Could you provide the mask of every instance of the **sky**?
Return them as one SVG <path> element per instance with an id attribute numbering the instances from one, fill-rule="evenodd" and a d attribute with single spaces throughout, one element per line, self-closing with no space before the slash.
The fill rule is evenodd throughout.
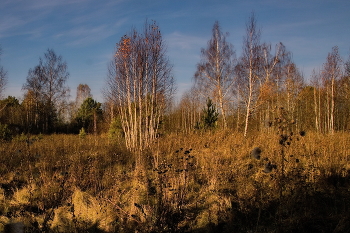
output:
<path id="1" fill-rule="evenodd" d="M 133 28 L 141 31 L 146 19 L 157 21 L 167 47 L 167 55 L 173 67 L 173 73 L 176 83 L 178 100 L 192 86 L 197 64 L 200 60 L 200 50 L 207 47 L 207 42 L 210 40 L 214 23 L 218 21 L 223 32 L 229 32 L 228 41 L 233 44 L 237 58 L 241 55 L 242 45 L 246 24 L 253 11 L 257 20 L 257 25 L 261 30 L 261 42 L 275 44 L 282 42 L 293 55 L 293 60 L 303 73 L 306 80 L 310 77 L 312 70 L 321 68 L 333 46 L 338 46 L 340 54 L 344 59 L 348 59 L 350 52 L 350 0 L 345 0 L 155 0 L 0 0 L 0 45 L 2 49 L 0 64 L 8 73 L 8 83 L 5 90 L 4 96 L 12 95 L 22 100 L 23 96 L 22 86 L 26 81 L 29 70 L 39 64 L 39 60 L 48 49 L 52 49 L 66 61 L 70 75 L 67 84 L 71 90 L 71 100 L 75 99 L 77 85 L 88 84 L 96 101 L 104 102 L 102 90 L 106 82 L 108 64 L 112 59 L 116 43 Z"/>

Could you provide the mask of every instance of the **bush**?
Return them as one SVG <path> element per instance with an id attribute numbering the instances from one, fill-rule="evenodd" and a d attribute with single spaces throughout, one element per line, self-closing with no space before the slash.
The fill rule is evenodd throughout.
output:
<path id="1" fill-rule="evenodd" d="M 218 118 L 219 113 L 218 113 L 215 105 L 210 98 L 208 98 L 206 103 L 206 107 L 202 110 L 203 114 L 202 117 L 202 121 L 197 123 L 195 127 L 197 129 L 212 129 L 216 128 L 217 124 Z"/>
<path id="2" fill-rule="evenodd" d="M 7 124 L 1 124 L 0 122 L 0 140 L 3 140 L 8 141 L 12 139 L 12 134 Z"/>
<path id="3" fill-rule="evenodd" d="M 79 137 L 82 138 L 82 139 L 86 137 L 86 133 L 84 128 L 82 127 L 79 132 Z"/>
<path id="4" fill-rule="evenodd" d="M 121 124 L 120 118 L 114 118 L 111 124 L 110 123 L 110 127 L 108 133 L 109 138 L 113 139 L 117 139 L 123 136 L 123 130 Z"/>

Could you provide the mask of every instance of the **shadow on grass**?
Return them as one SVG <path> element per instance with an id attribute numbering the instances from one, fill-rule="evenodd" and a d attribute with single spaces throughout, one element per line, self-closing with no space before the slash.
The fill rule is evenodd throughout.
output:
<path id="1" fill-rule="evenodd" d="M 321 180 L 311 187 L 306 185 L 299 187 L 288 195 L 286 195 L 279 199 L 271 202 L 262 209 L 252 207 L 246 212 L 239 211 L 238 205 L 233 199 L 230 221 L 221 221 L 218 225 L 211 224 L 199 229 L 194 229 L 190 232 L 256 232 L 330 232 L 338 233 L 345 232 L 350 232 L 350 219 L 349 215 L 350 209 L 350 176 L 332 175 Z"/>

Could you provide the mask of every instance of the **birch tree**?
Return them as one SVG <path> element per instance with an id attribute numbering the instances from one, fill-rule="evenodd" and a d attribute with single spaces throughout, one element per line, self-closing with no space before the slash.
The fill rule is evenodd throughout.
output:
<path id="1" fill-rule="evenodd" d="M 344 107 L 342 109 L 344 113 L 343 115 L 342 113 L 343 123 L 343 129 L 345 129 L 350 130 L 350 114 L 346 114 L 350 112 L 350 54 L 344 65 L 344 74 L 339 86 L 341 87 L 339 91 L 342 94 L 343 104 Z"/>
<path id="2" fill-rule="evenodd" d="M 321 130 L 321 87 L 320 80 L 321 80 L 320 76 L 320 72 L 314 69 L 311 76 L 311 83 L 313 87 L 313 96 L 314 106 L 315 124 L 315 128 L 317 132 L 320 132 Z"/>
<path id="3" fill-rule="evenodd" d="M 259 93 L 259 89 L 262 82 L 263 77 L 261 73 L 262 72 L 261 63 L 261 52 L 260 37 L 261 33 L 259 29 L 257 29 L 257 22 L 253 13 L 246 24 L 246 34 L 243 40 L 243 53 L 240 59 L 236 68 L 238 76 L 238 90 L 242 100 L 245 104 L 245 111 L 244 136 L 247 136 L 249 121 L 252 114 L 258 102 Z"/>
<path id="4" fill-rule="evenodd" d="M 297 67 L 292 61 L 284 66 L 284 72 L 285 77 L 283 81 L 283 86 L 282 91 L 284 95 L 285 99 L 285 103 L 286 109 L 290 114 L 291 119 L 295 120 L 297 116 L 298 118 L 299 113 L 297 107 L 299 95 L 302 90 L 304 87 L 304 79 L 302 74 Z M 296 121 L 296 125 L 298 126 L 300 122 Z"/>
<path id="5" fill-rule="evenodd" d="M 43 105 L 44 109 L 40 110 L 45 117 L 46 120 L 42 129 L 46 132 L 52 131 L 58 114 L 64 110 L 64 103 L 66 103 L 69 93 L 69 88 L 65 84 L 69 76 L 67 69 L 67 63 L 63 61 L 62 57 L 57 55 L 52 49 L 48 49 L 44 55 L 44 59 L 40 58 L 39 63 L 34 69 L 30 69 L 25 83 L 22 88 L 26 93 L 32 95 L 35 102 L 36 100 L 35 106 Z M 38 111 L 37 106 L 35 111 Z"/>
<path id="6" fill-rule="evenodd" d="M 180 113 L 180 123 L 178 128 L 182 130 L 182 132 L 187 134 L 193 132 L 193 131 L 200 120 L 201 118 L 201 112 L 202 108 L 201 107 L 205 102 L 205 100 L 202 95 L 200 95 L 198 90 L 194 87 L 191 88 L 191 89 L 187 91 L 183 94 L 179 104 L 178 105 L 178 110 Z"/>
<path id="7" fill-rule="evenodd" d="M 152 141 L 156 138 L 161 119 L 174 92 L 174 82 L 172 74 L 172 68 L 166 55 L 166 48 L 159 28 L 155 22 L 149 23 L 146 21 L 142 34 L 134 29 L 128 34 L 122 37 L 116 47 L 116 52 L 112 63 L 109 68 L 109 75 L 107 81 L 107 85 L 104 94 L 107 101 L 112 102 L 116 109 L 121 120 L 122 126 L 124 133 L 126 146 L 131 150 L 141 150 L 149 146 Z"/>
<path id="8" fill-rule="evenodd" d="M 234 69 L 236 60 L 233 45 L 226 41 L 227 34 L 222 33 L 218 22 L 215 22 L 212 31 L 212 37 L 207 44 L 207 48 L 201 50 L 201 61 L 197 66 L 197 70 L 194 77 L 196 87 L 205 98 L 209 97 L 215 101 L 218 105 L 222 115 L 224 128 L 227 128 L 226 110 L 228 102 L 231 101 L 232 95 L 231 97 L 234 80 Z"/>
<path id="9" fill-rule="evenodd" d="M 326 63 L 324 64 L 322 72 L 323 84 L 326 89 L 327 107 L 327 127 L 330 133 L 334 133 L 335 117 L 335 110 L 336 88 L 336 83 L 342 76 L 343 69 L 342 60 L 339 54 L 338 47 L 336 46 L 332 48 L 332 52 L 328 54 Z"/>
<path id="10" fill-rule="evenodd" d="M 259 106 L 259 111 L 261 118 L 266 118 L 261 120 L 261 122 L 269 121 L 274 118 L 275 111 L 273 106 L 281 106 L 280 99 L 280 92 L 284 87 L 285 81 L 291 75 L 289 75 L 291 60 L 291 56 L 284 45 L 280 42 L 281 43 L 276 44 L 274 51 L 273 50 L 271 44 L 265 43 L 261 45 L 261 49 L 260 62 L 259 66 L 261 66 L 260 72 L 261 72 L 259 80 L 260 85 L 259 90 L 258 103 L 255 104 Z"/>

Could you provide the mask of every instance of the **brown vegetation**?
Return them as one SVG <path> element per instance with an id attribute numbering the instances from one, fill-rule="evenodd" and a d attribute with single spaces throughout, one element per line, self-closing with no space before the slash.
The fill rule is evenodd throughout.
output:
<path id="1" fill-rule="evenodd" d="M 136 155 L 127 151 L 122 144 L 111 143 L 108 137 L 87 135 L 83 140 L 76 135 L 56 135 L 26 138 L 23 135 L 9 142 L 3 142 L 0 147 L 1 160 L 0 165 L 0 228 L 4 229 L 7 224 L 19 222 L 24 223 L 26 232 L 213 232 L 245 232 L 249 231 L 262 232 L 304 232 L 309 231 L 342 232 L 349 227 L 349 201 L 350 152 L 349 148 L 350 138 L 349 133 L 336 133 L 328 136 L 309 132 L 296 132 L 283 135 L 272 133 L 257 133 L 245 139 L 241 133 L 237 134 L 229 131 L 217 131 L 183 135 L 171 134 L 158 139 L 149 149 L 142 154 L 143 161 L 142 165 L 135 162 Z M 261 159 L 256 159 L 252 154 L 258 151 Z"/>
<path id="2" fill-rule="evenodd" d="M 349 132 L 350 58 L 345 63 L 339 55 L 337 47 L 333 48 L 320 72 L 314 71 L 311 85 L 307 85 L 301 72 L 291 59 L 292 55 L 281 42 L 277 44 L 274 51 L 269 43 L 260 44 L 260 32 L 253 14 L 248 22 L 242 55 L 236 60 L 233 46 L 226 42 L 226 34 L 221 33 L 218 21 L 213 28 L 213 37 L 202 51 L 193 88 L 184 95 L 176 107 L 172 100 L 175 88 L 171 65 L 166 55 L 166 48 L 157 24 L 146 22 L 142 32 L 133 30 L 117 43 L 115 56 L 111 64 L 104 94 L 106 103 L 101 104 L 93 99 L 87 84 L 78 85 L 76 102 L 66 103 L 68 87 L 64 84 L 68 77 L 67 64 L 50 49 L 34 69 L 30 69 L 23 89 L 25 93 L 22 102 L 11 96 L 0 101 L 0 230 L 23 229 L 27 232 L 344 232 L 350 228 L 349 208 L 350 204 L 350 136 Z M 0 91 L 7 76 L 0 68 Z"/>

